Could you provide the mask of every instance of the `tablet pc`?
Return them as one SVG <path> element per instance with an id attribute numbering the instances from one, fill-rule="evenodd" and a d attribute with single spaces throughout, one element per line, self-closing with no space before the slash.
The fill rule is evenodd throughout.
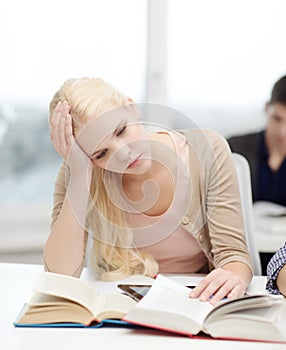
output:
<path id="1" fill-rule="evenodd" d="M 117 287 L 123 291 L 126 294 L 135 300 L 138 301 L 144 297 L 148 291 L 150 289 L 151 285 L 141 284 L 118 284 Z M 195 288 L 195 286 L 193 285 L 188 285 L 185 287 L 191 288 Z"/>

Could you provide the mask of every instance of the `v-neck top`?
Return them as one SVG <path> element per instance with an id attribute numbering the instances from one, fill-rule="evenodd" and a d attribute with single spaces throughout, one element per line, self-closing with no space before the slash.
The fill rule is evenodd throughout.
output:
<path id="1" fill-rule="evenodd" d="M 174 174 L 174 196 L 171 205 L 162 215 L 156 216 L 149 216 L 133 210 L 126 214 L 128 225 L 133 231 L 135 245 L 139 250 L 143 250 L 151 254 L 157 262 L 159 266 L 159 272 L 164 273 L 178 273 L 205 272 L 207 265 L 207 259 L 195 238 L 183 227 L 182 222 L 183 218 L 187 215 L 188 209 L 187 205 L 190 188 L 190 176 L 189 171 L 190 167 L 189 152 L 189 148 L 185 137 L 175 132 L 167 132 L 171 138 L 175 147 L 176 157 L 170 156 L 171 162 L 176 159 L 176 164 L 169 164 L 170 169 L 175 169 Z"/>

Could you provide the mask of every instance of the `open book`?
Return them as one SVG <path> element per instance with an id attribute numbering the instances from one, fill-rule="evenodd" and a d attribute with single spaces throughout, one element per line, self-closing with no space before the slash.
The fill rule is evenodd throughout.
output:
<path id="1" fill-rule="evenodd" d="M 137 303 L 128 296 L 120 293 L 114 294 L 98 294 L 94 287 L 82 280 L 74 277 L 47 272 L 43 272 L 39 277 L 34 286 L 34 293 L 30 301 L 25 305 L 14 323 L 15 326 L 58 325 L 78 324 L 88 326 L 92 324 L 98 326 L 105 322 L 113 322 L 113 320 L 119 320 Z M 119 323 L 123 321 L 114 321 L 114 323 Z"/>
<path id="2" fill-rule="evenodd" d="M 207 302 L 202 302 L 198 299 L 193 299 L 189 298 L 190 291 L 187 287 L 159 274 L 146 296 L 133 308 L 124 316 L 123 320 L 131 323 L 192 336 L 196 335 L 202 332 L 214 338 L 268 341 L 286 342 L 286 299 L 281 296 L 275 296 L 266 294 L 247 296 L 238 299 L 221 301 L 218 305 L 214 306 Z"/>

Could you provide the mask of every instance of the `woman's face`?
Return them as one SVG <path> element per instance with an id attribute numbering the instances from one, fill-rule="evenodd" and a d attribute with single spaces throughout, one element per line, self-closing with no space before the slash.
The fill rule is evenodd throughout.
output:
<path id="1" fill-rule="evenodd" d="M 144 174 L 149 168 L 151 163 L 150 156 L 150 139 L 148 134 L 139 120 L 138 112 L 133 105 L 129 105 L 111 110 L 95 118 L 82 129 L 76 137 L 77 142 L 92 161 L 95 166 L 101 168 L 117 173 L 134 174 Z"/>
<path id="2" fill-rule="evenodd" d="M 271 143 L 276 146 L 285 148 L 286 146 L 286 105 L 279 103 L 274 103 L 266 106 L 266 113 L 268 117 L 268 120 L 266 130 L 267 136 Z"/>

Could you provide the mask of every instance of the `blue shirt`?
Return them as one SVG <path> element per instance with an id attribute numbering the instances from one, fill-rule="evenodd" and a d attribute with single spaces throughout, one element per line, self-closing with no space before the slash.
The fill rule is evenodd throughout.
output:
<path id="1" fill-rule="evenodd" d="M 265 142 L 265 132 L 261 132 L 261 144 L 258 162 L 257 185 L 257 192 L 256 201 L 267 201 L 286 206 L 286 158 L 283 162 L 277 171 L 273 171 L 268 164 L 268 160 L 269 156 Z"/>
<path id="2" fill-rule="evenodd" d="M 278 289 L 276 282 L 277 277 L 280 271 L 286 263 L 286 244 L 285 242 L 284 246 L 279 249 L 271 259 L 268 264 L 267 267 L 267 281 L 266 288 L 270 293 L 275 294 L 281 294 Z"/>

